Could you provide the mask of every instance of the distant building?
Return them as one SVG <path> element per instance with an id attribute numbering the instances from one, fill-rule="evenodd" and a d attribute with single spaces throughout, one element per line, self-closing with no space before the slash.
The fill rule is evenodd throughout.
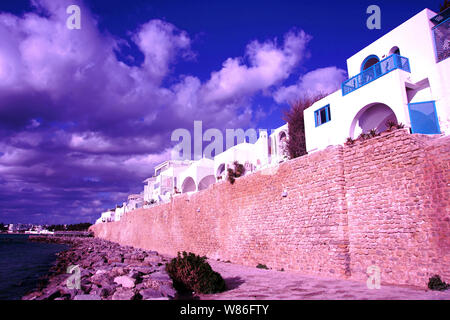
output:
<path id="1" fill-rule="evenodd" d="M 203 158 L 194 162 L 188 167 L 183 171 L 179 174 L 179 180 L 181 184 L 178 190 L 182 193 L 194 192 L 199 191 L 205 189 L 214 183 L 215 183 L 216 179 L 214 173 L 214 160 Z"/>

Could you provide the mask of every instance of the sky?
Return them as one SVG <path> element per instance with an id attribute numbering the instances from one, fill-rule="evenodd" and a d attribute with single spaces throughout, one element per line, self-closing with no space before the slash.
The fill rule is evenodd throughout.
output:
<path id="1" fill-rule="evenodd" d="M 154 166 L 170 158 L 172 148 L 171 133 L 180 127 L 192 131 L 194 121 L 202 121 L 203 129 L 274 129 L 284 124 L 282 115 L 291 102 L 303 94 L 336 91 L 347 77 L 346 59 L 425 8 L 437 11 L 441 1 L 279 1 L 229 0 L 225 1 L 63 0 L 1 0 L 0 5 L 0 222 L 45 224 L 94 222 L 101 212 L 125 201 L 128 194 L 142 192 L 144 179 L 153 175 Z M 381 8 L 381 30 L 370 30 L 366 27 L 367 7 L 375 4 Z M 74 4 L 81 8 L 81 29 L 67 29 L 67 7 Z"/>

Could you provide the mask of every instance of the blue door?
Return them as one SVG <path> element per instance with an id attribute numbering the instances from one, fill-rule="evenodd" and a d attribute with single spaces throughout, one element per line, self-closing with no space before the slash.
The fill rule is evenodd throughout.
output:
<path id="1" fill-rule="evenodd" d="M 411 124 L 412 133 L 431 134 L 441 134 L 440 129 L 434 101 L 429 101 L 427 102 L 411 103 L 408 105 Z"/>

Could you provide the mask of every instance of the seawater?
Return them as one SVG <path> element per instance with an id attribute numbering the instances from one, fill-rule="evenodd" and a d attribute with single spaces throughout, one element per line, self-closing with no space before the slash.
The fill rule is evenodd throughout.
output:
<path id="1" fill-rule="evenodd" d="M 19 300 L 27 293 L 37 287 L 39 278 L 47 274 L 50 268 L 56 261 L 56 253 L 68 249 L 67 245 L 32 242 L 28 241 L 28 235 L 18 235 L 0 234 L 0 300 Z"/>

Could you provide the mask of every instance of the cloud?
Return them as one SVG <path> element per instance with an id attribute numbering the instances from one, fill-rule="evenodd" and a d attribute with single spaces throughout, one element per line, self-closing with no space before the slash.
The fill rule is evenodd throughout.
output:
<path id="1" fill-rule="evenodd" d="M 175 59 L 178 54 L 185 58 L 193 58 L 194 54 L 190 49 L 191 40 L 185 31 L 181 31 L 171 24 L 157 19 L 156 20 L 152 20 L 141 26 L 138 32 L 133 38 L 133 39 L 144 54 L 145 58 L 144 65 L 145 70 L 148 71 L 150 76 L 158 80 L 158 83 L 168 74 L 170 65 Z"/>
<path id="2" fill-rule="evenodd" d="M 296 84 L 289 86 L 283 86 L 274 92 L 273 96 L 275 101 L 280 104 L 283 103 L 289 103 L 296 100 L 302 95 L 313 95 L 319 93 L 329 94 L 339 89 L 342 83 L 346 78 L 346 71 L 333 66 L 333 67 L 320 68 L 309 72 L 300 77 L 300 78 Z"/>
<path id="3" fill-rule="evenodd" d="M 281 40 L 251 41 L 244 50 L 241 57 L 230 57 L 204 81 L 193 75 L 181 75 L 174 72 L 176 64 L 181 61 L 195 62 L 196 53 L 192 49 L 192 40 L 187 32 L 166 21 L 157 19 L 148 21 L 130 31 L 128 39 L 122 39 L 100 30 L 96 19 L 81 0 L 33 0 L 34 10 L 19 16 L 0 12 L 0 175 L 0 221 L 27 221 L 48 218 L 48 222 L 69 222 L 88 218 L 93 221 L 101 210 L 123 201 L 128 193 L 142 190 L 141 180 L 153 174 L 155 164 L 170 158 L 172 143 L 169 137 L 176 128 L 192 128 L 194 119 L 203 121 L 203 128 L 236 128 L 253 126 L 266 112 L 253 106 L 252 99 L 259 93 L 277 91 L 275 100 L 283 101 L 283 90 L 294 93 L 295 88 L 279 88 L 298 68 L 308 55 L 307 46 L 312 37 L 300 30 L 289 31 Z M 328 88 L 341 71 L 330 69 L 334 76 L 324 82 L 317 70 L 303 76 L 297 87 Z M 80 5 L 82 17 L 82 30 L 69 30 L 66 26 L 66 8 L 73 4 Z M 133 46 L 140 50 L 144 58 L 142 64 L 127 64 L 119 59 L 122 48 Z"/>
<path id="4" fill-rule="evenodd" d="M 302 31 L 296 32 L 293 31 L 286 34 L 284 38 L 284 42 L 281 47 L 277 46 L 276 40 L 261 43 L 257 41 L 253 41 L 247 46 L 246 55 L 249 65 L 245 64 L 242 58 L 230 58 L 225 61 L 221 70 L 212 73 L 210 79 L 203 88 L 206 102 L 212 102 L 232 100 L 241 97 L 250 96 L 259 91 L 275 85 L 288 78 L 294 69 L 305 56 L 306 46 L 311 37 Z"/>

